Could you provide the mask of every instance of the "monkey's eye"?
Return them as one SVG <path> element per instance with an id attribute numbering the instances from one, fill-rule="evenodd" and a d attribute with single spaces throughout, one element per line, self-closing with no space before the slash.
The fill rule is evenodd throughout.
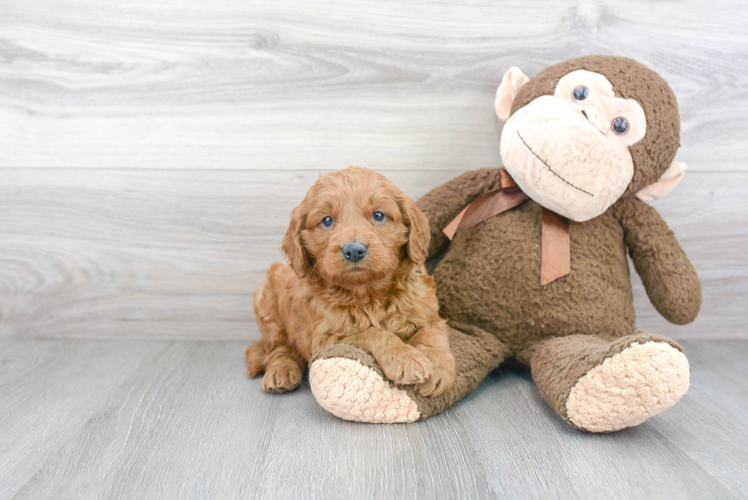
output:
<path id="1" fill-rule="evenodd" d="M 573 99 L 577 101 L 582 101 L 586 99 L 588 97 L 589 93 L 589 89 L 585 86 L 579 86 L 574 89 L 574 90 L 572 94 Z"/>
<path id="2" fill-rule="evenodd" d="M 322 220 L 321 224 L 326 228 L 330 228 L 334 224 L 334 220 L 329 216 L 327 216 Z"/>
<path id="3" fill-rule="evenodd" d="M 629 123 L 627 119 L 623 117 L 618 117 L 613 119 L 611 123 L 611 129 L 615 134 L 619 135 L 623 135 L 627 133 L 629 129 Z"/>
<path id="4" fill-rule="evenodd" d="M 378 223 L 384 222 L 386 218 L 385 214 L 380 211 L 376 211 L 372 214 L 372 219 L 376 222 L 380 222 Z"/>

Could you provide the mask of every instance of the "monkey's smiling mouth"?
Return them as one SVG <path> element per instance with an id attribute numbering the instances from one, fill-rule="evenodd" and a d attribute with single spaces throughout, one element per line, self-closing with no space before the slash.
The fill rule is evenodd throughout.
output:
<path id="1" fill-rule="evenodd" d="M 552 167 L 538 155 L 532 149 L 522 137 L 517 130 L 517 134 L 522 142 L 533 155 L 554 175 L 560 179 L 565 183 L 577 190 L 594 198 L 594 195 L 577 186 L 576 186 L 564 178 L 552 169 Z"/>

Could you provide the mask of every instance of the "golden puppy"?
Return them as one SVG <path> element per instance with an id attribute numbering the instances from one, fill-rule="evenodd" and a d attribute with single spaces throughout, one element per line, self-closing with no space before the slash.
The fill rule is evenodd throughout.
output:
<path id="1" fill-rule="evenodd" d="M 282 248 L 291 265 L 273 263 L 268 272 L 268 280 L 257 289 L 254 296 L 255 311 L 262 338 L 248 347 L 246 353 L 248 375 L 254 376 L 263 370 L 262 389 L 269 392 L 285 392 L 299 387 L 306 365 L 317 352 L 332 343 L 344 343 L 356 346 L 373 355 L 388 378 L 398 384 L 416 384 L 416 390 L 426 396 L 437 396 L 450 389 L 455 379 L 455 362 L 449 346 L 445 322 L 439 317 L 434 285 L 424 266 L 430 238 L 428 221 L 410 197 L 382 175 L 362 167 L 351 167 L 340 171 L 320 176 L 301 203 L 293 210 Z"/>

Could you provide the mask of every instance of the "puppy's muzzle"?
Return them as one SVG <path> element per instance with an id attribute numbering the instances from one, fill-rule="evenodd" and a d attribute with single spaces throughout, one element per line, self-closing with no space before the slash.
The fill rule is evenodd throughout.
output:
<path id="1" fill-rule="evenodd" d="M 367 245 L 361 242 L 357 241 L 353 241 L 345 244 L 341 250 L 343 255 L 345 259 L 352 263 L 356 263 L 363 259 L 366 255 L 368 251 Z"/>

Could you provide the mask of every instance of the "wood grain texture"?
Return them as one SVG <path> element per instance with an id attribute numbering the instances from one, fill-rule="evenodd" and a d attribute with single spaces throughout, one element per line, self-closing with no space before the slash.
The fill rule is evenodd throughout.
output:
<path id="1" fill-rule="evenodd" d="M 312 171 L 66 170 L 0 169 L 0 333 L 0 337 L 99 337 L 245 339 L 255 331 L 251 295 L 272 262 L 283 259 L 279 247 L 291 212 L 318 174 Z M 651 331 L 679 339 L 745 337 L 745 305 L 748 301 L 748 255 L 744 250 L 748 237 L 748 173 L 710 173 L 690 172 L 675 192 L 655 203 L 694 263 L 703 283 L 705 302 L 697 322 L 683 327 L 669 324 L 653 310 L 632 267 L 639 325 Z M 454 171 L 384 171 L 415 198 L 459 173 Z"/>
<path id="2" fill-rule="evenodd" d="M 698 402 L 683 408 L 682 418 L 666 413 L 662 415 L 661 421 L 669 430 L 666 436 L 671 443 L 709 471 L 711 475 L 727 486 L 734 495 L 742 498 L 748 496 L 748 458 L 745 453 L 748 430 L 748 407 L 745 403 L 746 385 L 748 378 L 748 367 L 745 362 L 746 354 L 744 342 L 710 342 L 688 341 L 683 343 L 692 368 L 691 388 L 688 397 Z M 733 453 L 737 453 L 735 459 L 728 459 Z M 720 450 L 716 455 L 710 450 Z M 736 353 L 734 359 L 730 352 Z"/>
<path id="3" fill-rule="evenodd" d="M 135 342 L 122 343 L 72 340 L 64 342 L 39 340 L 32 343 L 16 340 L 0 340 L 0 498 L 9 498 L 52 455 L 87 423 L 92 423 L 92 414 L 114 390 L 140 368 L 141 363 L 164 348 L 166 342 Z"/>
<path id="4" fill-rule="evenodd" d="M 598 53 L 630 56 L 654 68 L 670 82 L 681 102 L 683 129 L 681 159 L 698 171 L 746 171 L 748 96 L 748 13 L 741 0 L 634 2 L 578 0 L 562 2 L 520 0 L 456 2 L 434 0 L 414 2 L 356 0 L 316 2 L 260 0 L 249 3 L 240 0 L 133 2 L 110 0 L 78 0 L 74 2 L 8 0 L 0 9 L 0 167 L 268 169 L 328 169 L 360 164 L 383 168 L 466 170 L 498 161 L 500 125 L 493 112 L 493 95 L 504 71 L 515 64 L 531 75 L 549 65 L 576 56 Z"/>
<path id="5" fill-rule="evenodd" d="M 748 342 L 685 341 L 693 372 L 690 392 L 673 408 L 638 427 L 611 434 L 594 435 L 575 431 L 546 406 L 526 371 L 506 368 L 490 376 L 473 394 L 443 414 L 416 424 L 396 425 L 358 424 L 337 420 L 317 405 L 305 381 L 299 390 L 282 396 L 261 393 L 259 379 L 247 380 L 243 373 L 243 342 L 152 342 L 18 339 L 12 342 L 16 351 L 36 352 L 41 341 L 70 353 L 68 361 L 92 352 L 91 344 L 133 352 L 141 350 L 143 362 L 125 379 L 113 371 L 95 375 L 111 380 L 96 383 L 115 387 L 75 432 L 50 455 L 17 442 L 0 448 L 0 461 L 39 464 L 29 468 L 20 488 L 10 488 L 0 481 L 0 497 L 18 499 L 97 498 L 331 498 L 695 498 L 744 498 L 748 492 L 748 466 L 744 451 L 748 443 L 748 407 L 744 379 Z M 33 415 L 34 408 L 11 398 L 17 421 L 33 417 L 40 435 L 58 428 L 57 415 L 76 408 L 76 401 L 49 391 L 50 411 L 42 416 Z M 22 369 L 33 375 L 25 391 L 48 390 L 45 381 L 56 377 L 61 385 L 81 390 L 88 383 L 71 376 L 72 371 L 59 364 L 31 363 Z M 0 397 L 4 401 L 14 382 L 5 371 L 0 378 Z M 0 360 L 8 360 L 3 349 Z"/>
<path id="6" fill-rule="evenodd" d="M 748 302 L 748 120 L 748 11 L 740 0 L 594 1 L 384 1 L 164 0 L 157 2 L 102 0 L 6 0 L 0 3 L 0 498 L 496 498 L 748 498 L 748 393 L 745 386 L 748 342 L 712 340 L 748 338 L 745 307 Z M 468 169 L 499 165 L 500 124 L 493 112 L 494 93 L 504 71 L 515 64 L 531 75 L 560 60 L 595 53 L 630 56 L 659 71 L 678 94 L 682 118 L 681 159 L 691 168 L 676 192 L 655 203 L 692 259 L 704 286 L 704 305 L 697 321 L 683 328 L 670 325 L 655 312 L 633 272 L 637 323 L 651 332 L 672 336 L 684 343 L 693 369 L 691 390 L 676 407 L 638 427 L 610 435 L 589 435 L 572 430 L 545 405 L 527 372 L 504 369 L 488 378 L 472 395 L 440 416 L 413 425 L 371 426 L 339 421 L 317 406 L 305 381 L 300 390 L 280 397 L 261 393 L 258 381 L 243 377 L 242 348 L 257 335 L 250 297 L 270 263 L 281 258 L 279 246 L 290 213 L 318 173 L 356 164 L 379 169 L 415 197 Z M 243 339 L 239 343 L 133 339 Z"/>
<path id="7" fill-rule="evenodd" d="M 493 488 L 499 497 L 514 497 L 518 491 L 530 490 L 535 498 L 740 498 L 748 492 L 748 463 L 742 451 L 748 441 L 748 422 L 745 412 L 747 402 L 743 393 L 739 396 L 732 390 L 723 391 L 717 387 L 724 383 L 734 389 L 735 385 L 746 386 L 744 381 L 730 383 L 734 367 L 722 369 L 721 364 L 740 365 L 746 352 L 745 342 L 685 341 L 685 345 L 692 369 L 691 387 L 688 394 L 673 408 L 639 426 L 607 435 L 580 433 L 558 418 L 545 403 L 531 379 L 529 372 L 503 369 L 489 377 L 470 397 L 476 399 L 474 406 L 459 404 L 452 410 L 471 432 L 469 436 Z"/>
<path id="8" fill-rule="evenodd" d="M 142 337 L 245 338 L 255 329 L 251 295 L 273 261 L 282 259 L 280 244 L 291 211 L 317 177 L 317 172 L 179 171 L 145 171 L 0 169 L 0 336 Z M 392 176 L 407 190 L 417 196 L 430 187 L 420 173 L 402 171 Z M 432 172 L 424 176 L 435 186 L 458 172 Z"/>

